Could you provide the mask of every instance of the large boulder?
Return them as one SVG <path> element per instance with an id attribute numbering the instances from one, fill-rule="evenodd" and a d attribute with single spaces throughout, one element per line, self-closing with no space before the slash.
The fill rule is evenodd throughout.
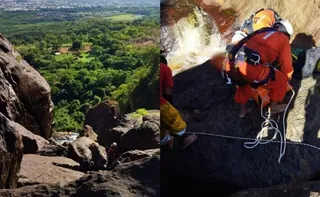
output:
<path id="1" fill-rule="evenodd" d="M 79 179 L 85 173 L 70 169 L 73 167 L 75 168 L 79 166 L 78 163 L 68 158 L 62 157 L 49 157 L 31 154 L 27 154 L 23 156 L 21 164 L 21 169 L 19 173 L 19 178 L 20 176 L 19 182 L 24 182 L 25 185 L 27 180 L 27 182 L 42 184 L 45 183 L 52 183 L 61 185 L 65 185 L 72 181 Z"/>
<path id="2" fill-rule="evenodd" d="M 74 160 L 80 164 L 80 169 L 84 171 L 98 169 L 105 169 L 106 167 L 107 161 L 107 157 L 106 153 L 105 148 L 101 146 L 97 143 L 90 139 L 86 137 L 80 137 L 70 144 L 69 144 L 67 157 L 68 157 Z"/>
<path id="3" fill-rule="evenodd" d="M 159 144 L 160 126 L 160 113 L 158 113 L 158 116 L 149 116 L 143 117 L 143 123 L 137 128 L 132 129 L 130 130 L 121 137 L 119 145 L 121 152 L 124 152 L 132 150 L 144 150 L 151 149 L 160 148 Z"/>
<path id="4" fill-rule="evenodd" d="M 45 79 L 32 67 L 25 61 L 21 59 L 21 56 L 14 49 L 7 39 L 0 35 L 0 42 L 2 47 L 0 47 L 0 112 L 10 119 L 20 124 L 30 131 L 47 139 L 51 136 L 52 131 L 51 126 L 53 118 L 53 104 L 51 100 L 51 90 Z"/>
<path id="5" fill-rule="evenodd" d="M 28 186 L 17 189 L 12 189 L 0 190 L 0 196 L 4 197 L 21 196 L 30 196 L 31 193 L 34 196 L 50 197 L 53 196 L 65 197 L 74 196 L 93 196 L 97 197 L 114 196 L 141 196 L 160 197 L 160 155 L 157 155 L 150 158 L 141 159 L 136 161 L 120 165 L 113 171 L 90 172 L 79 179 L 65 186 L 61 186 L 56 184 L 45 184 Z"/>
<path id="6" fill-rule="evenodd" d="M 29 131 L 25 128 L 16 122 L 10 121 L 10 125 L 17 131 L 18 131 L 21 136 L 22 134 L 24 149 L 24 154 L 33 154 L 37 152 L 37 151 L 41 149 L 45 146 L 49 144 L 49 141 L 38 135 L 34 134 L 30 131 Z"/>
<path id="7" fill-rule="evenodd" d="M 159 141 L 158 137 L 159 133 L 160 121 L 160 110 L 147 110 L 147 114 L 141 115 L 142 114 L 133 113 L 125 114 L 113 119 L 108 121 L 108 126 L 103 129 L 98 136 L 98 143 L 103 146 L 110 146 L 114 142 L 121 144 L 121 151 L 127 151 L 137 149 L 141 150 L 146 149 L 159 148 L 159 146 L 155 143 Z"/>
<path id="8" fill-rule="evenodd" d="M 205 194 L 222 193 L 227 195 L 240 189 L 267 187 L 274 185 L 307 180 L 316 176 L 320 171 L 320 162 L 319 151 L 311 147 L 287 144 L 285 155 L 279 165 L 278 160 L 280 143 L 272 143 L 261 145 L 253 149 L 244 148 L 244 140 L 198 135 L 198 139 L 193 145 L 182 151 L 170 151 L 165 148 L 161 151 L 162 156 L 163 184 L 163 193 L 171 189 L 182 190 L 199 194 Z M 188 116 L 187 127 L 187 132 L 197 132 L 249 138 L 255 138 L 260 130 L 263 120 L 260 115 L 260 109 L 252 102 L 248 103 L 254 110 L 244 118 L 238 118 L 239 106 L 233 101 L 235 87 L 225 84 L 220 73 L 213 70 L 208 61 L 204 64 L 181 73 L 174 77 L 175 89 L 174 105 L 182 112 Z M 297 94 L 289 110 L 286 122 L 288 126 L 286 136 L 288 142 L 304 142 L 320 147 L 319 135 L 320 125 L 319 119 L 320 113 L 320 76 L 316 75 L 303 80 L 293 79 L 291 82 Z M 264 139 L 271 139 L 274 133 L 270 131 Z M 288 102 L 291 92 L 284 101 Z M 175 183 L 171 180 L 180 180 Z M 217 186 L 213 190 L 212 185 Z"/>
<path id="9" fill-rule="evenodd" d="M 64 146 L 59 144 L 53 144 L 51 143 L 44 146 L 36 152 L 37 155 L 48 156 L 61 156 L 66 157 L 68 152 L 68 146 Z"/>
<path id="10" fill-rule="evenodd" d="M 114 142 L 119 143 L 121 137 L 130 130 L 135 128 L 138 124 L 137 122 L 138 122 L 137 118 L 132 118 L 131 116 L 127 115 L 122 115 L 116 118 L 112 117 L 108 118 L 106 125 L 101 131 L 98 136 L 98 143 L 103 146 L 109 146 Z M 141 119 L 140 125 L 141 123 L 143 118 L 139 118 Z"/>
<path id="11" fill-rule="evenodd" d="M 139 150 L 133 150 L 122 153 L 121 155 L 118 159 L 118 161 L 120 164 L 123 163 L 135 161 L 140 159 L 148 157 L 152 157 L 160 154 L 160 150 L 159 148 L 157 149 Z"/>
<path id="12" fill-rule="evenodd" d="M 119 116 L 120 111 L 118 103 L 114 101 L 108 100 L 98 104 L 92 108 L 87 112 L 86 117 L 83 125 L 87 125 L 91 126 L 95 133 L 99 135 L 102 130 L 108 130 L 108 127 L 113 127 L 113 125 L 108 126 L 110 121 L 106 121 L 110 118 L 116 117 Z"/>
<path id="13" fill-rule="evenodd" d="M 87 125 L 85 125 L 79 134 L 78 138 L 79 137 L 86 137 L 94 141 L 97 141 L 97 136 L 98 136 L 93 130 L 91 126 Z"/>
<path id="14" fill-rule="evenodd" d="M 13 188 L 17 187 L 18 178 L 17 174 L 19 171 L 23 153 L 23 146 L 22 137 L 16 129 L 17 128 L 12 126 L 12 122 L 7 118 L 0 112 L 0 176 L 0 189 L 7 188 Z"/>

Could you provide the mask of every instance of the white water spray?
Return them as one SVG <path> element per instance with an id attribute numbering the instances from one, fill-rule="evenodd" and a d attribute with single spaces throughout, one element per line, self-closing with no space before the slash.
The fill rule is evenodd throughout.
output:
<path id="1" fill-rule="evenodd" d="M 199 8 L 195 8 L 193 13 L 190 13 L 189 16 L 181 19 L 172 26 L 165 26 L 161 27 L 161 41 L 163 46 L 170 49 L 170 51 L 165 58 L 167 58 L 169 67 L 173 70 L 173 75 L 201 64 L 205 62 L 212 57 L 215 53 L 219 52 L 225 48 L 226 43 L 221 36 L 219 31 L 215 23 L 211 17 L 206 13 Z"/>

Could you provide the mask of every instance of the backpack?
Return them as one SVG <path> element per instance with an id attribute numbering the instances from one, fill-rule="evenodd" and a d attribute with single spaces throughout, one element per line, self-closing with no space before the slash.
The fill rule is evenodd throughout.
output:
<path id="1" fill-rule="evenodd" d="M 317 48 L 316 47 L 309 49 L 305 50 L 301 50 L 298 55 L 297 59 L 294 61 L 293 62 L 294 71 L 293 76 L 295 78 L 302 79 L 307 78 L 311 76 L 315 73 L 319 73 L 320 69 L 320 48 Z"/>
<path id="2" fill-rule="evenodd" d="M 223 75 L 225 79 L 227 84 L 234 84 L 240 86 L 250 84 L 255 89 L 262 85 L 266 84 L 270 79 L 274 81 L 275 79 L 275 71 L 273 65 L 276 61 L 271 63 L 267 63 L 261 62 L 260 55 L 259 53 L 243 45 L 252 37 L 257 34 L 268 32 L 272 33 L 273 32 L 278 30 L 274 28 L 262 28 L 250 34 L 246 37 L 241 40 L 236 44 L 232 46 L 232 45 L 227 47 L 226 60 L 223 66 Z M 242 65 L 248 63 L 254 65 L 264 65 L 269 67 L 270 71 L 268 77 L 265 79 L 260 81 L 250 82 L 246 81 L 240 74 L 239 69 Z"/>
<path id="3" fill-rule="evenodd" d="M 254 32 L 253 26 L 253 22 L 254 16 L 258 13 L 263 10 L 269 10 L 273 11 L 275 20 L 275 22 L 277 22 L 281 20 L 282 20 L 282 19 L 276 11 L 271 8 L 268 8 L 266 9 L 263 8 L 251 14 L 249 18 L 241 25 L 240 30 L 247 33 L 248 34 L 250 34 Z"/>

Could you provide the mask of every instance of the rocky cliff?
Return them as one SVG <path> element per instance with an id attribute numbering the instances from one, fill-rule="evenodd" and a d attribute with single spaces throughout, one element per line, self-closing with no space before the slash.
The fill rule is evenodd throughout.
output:
<path id="1" fill-rule="evenodd" d="M 52 132 L 51 127 L 53 119 L 53 104 L 51 100 L 51 89 L 46 81 L 36 70 L 25 61 L 21 57 L 8 40 L 1 35 L 0 36 L 0 112 L 4 114 L 7 118 L 20 124 L 32 132 L 45 138 L 49 138 Z"/>
<path id="2" fill-rule="evenodd" d="M 7 197 L 34 196 L 40 196 L 44 197 L 55 196 L 63 197 L 90 196 L 100 197 L 111 196 L 145 196 L 156 197 L 160 196 L 160 189 L 159 185 L 160 175 L 160 159 L 159 155 L 142 159 L 119 166 L 112 172 L 105 171 L 99 172 L 91 172 L 76 181 L 71 182 L 65 186 L 61 186 L 58 184 L 43 184 L 23 187 L 18 189 L 4 190 L 0 190 L 0 196 Z"/>
<path id="3" fill-rule="evenodd" d="M 225 196 L 241 189 L 268 187 L 276 184 L 293 183 L 319 178 L 320 164 L 319 150 L 306 146 L 287 144 L 286 152 L 279 165 L 278 161 L 280 144 L 275 142 L 264 145 L 260 145 L 253 149 L 244 148 L 244 142 L 253 140 L 231 139 L 211 136 L 199 135 L 197 142 L 184 151 L 169 151 L 163 148 L 162 153 L 163 170 L 168 172 L 163 174 L 181 181 L 181 190 L 198 193 Z M 244 118 L 238 118 L 239 107 L 234 101 L 235 87 L 225 84 L 220 74 L 213 70 L 208 62 L 204 64 L 181 73 L 175 76 L 175 93 L 174 104 L 184 116 L 188 123 L 187 131 L 247 138 L 255 138 L 260 130 L 262 121 L 260 110 L 253 101 L 248 104 L 254 110 Z M 320 75 L 315 75 L 301 81 L 297 79 L 291 80 L 297 95 L 290 106 L 286 121 L 287 127 L 286 137 L 288 142 L 301 142 L 320 147 L 318 134 L 320 127 L 318 119 L 320 115 L 319 105 L 320 99 Z M 163 188 L 180 186 L 179 182 L 167 184 L 164 177 L 164 184 Z M 271 139 L 275 131 L 269 131 L 263 139 Z M 273 117 L 278 121 L 281 129 L 281 117 Z M 287 103 L 291 93 L 289 92 L 285 101 Z"/>
<path id="4" fill-rule="evenodd" d="M 14 128 L 11 124 L 12 122 L 1 113 L 0 114 L 0 175 L 1 173 L 0 180 L 0 189 L 7 188 L 13 188 L 17 187 L 18 178 L 17 174 L 20 169 L 20 165 L 22 158 L 23 150 L 23 146 L 22 137 L 19 133 L 19 131 Z"/>
<path id="5" fill-rule="evenodd" d="M 18 174 L 23 154 L 23 152 L 32 152 L 34 153 L 48 142 L 40 136 L 48 139 L 51 135 L 51 125 L 53 117 L 53 104 L 51 100 L 50 89 L 49 85 L 41 75 L 26 62 L 22 59 L 18 52 L 16 52 L 11 44 L 7 39 L 0 35 L 0 126 L 0 175 L 0 188 L 13 188 L 17 187 L 18 181 Z"/>

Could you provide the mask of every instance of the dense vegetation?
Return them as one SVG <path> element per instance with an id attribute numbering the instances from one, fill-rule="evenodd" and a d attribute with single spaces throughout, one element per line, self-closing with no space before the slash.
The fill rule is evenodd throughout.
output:
<path id="1" fill-rule="evenodd" d="M 39 13 L 35 12 L 9 13 L 0 13 L 0 25 L 6 29 L 3 33 L 15 46 L 25 60 L 38 70 L 51 86 L 53 103 L 55 103 L 55 130 L 75 130 L 81 128 L 84 120 L 85 114 L 88 109 L 102 100 L 113 99 L 119 102 L 123 113 L 133 112 L 139 108 L 157 108 L 157 96 L 156 92 L 158 76 L 159 32 L 159 16 L 157 17 L 158 8 L 147 8 L 144 12 L 142 8 L 128 8 L 117 16 L 96 16 L 91 18 L 80 16 L 69 18 L 60 17 L 61 21 L 54 17 L 41 17 L 37 19 Z M 137 13 L 141 15 L 148 13 L 144 17 L 132 15 Z"/>

